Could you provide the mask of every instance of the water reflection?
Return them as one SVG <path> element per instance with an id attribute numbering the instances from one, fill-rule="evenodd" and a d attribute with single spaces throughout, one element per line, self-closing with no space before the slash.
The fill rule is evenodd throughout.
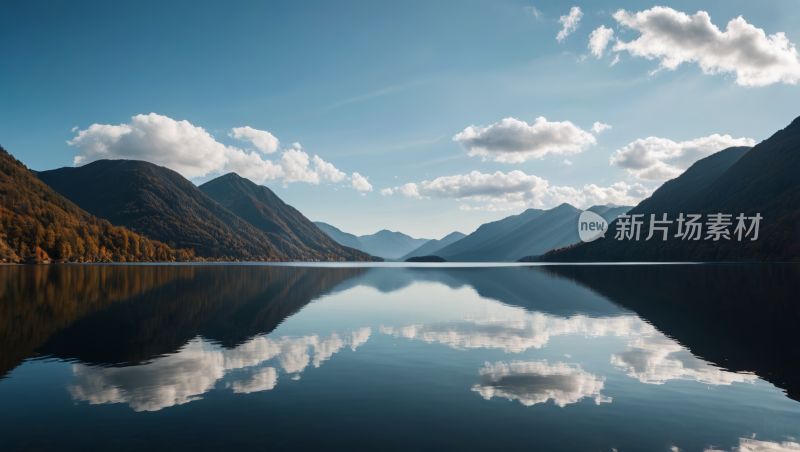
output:
<path id="1" fill-rule="evenodd" d="M 157 431 L 169 438 L 190 424 L 180 442 L 201 449 L 222 449 L 230 437 L 243 438 L 242 449 L 274 441 L 277 448 L 320 449 L 330 442 L 354 449 L 374 448 L 370 434 L 399 450 L 421 449 L 415 432 L 434 448 L 489 449 L 497 441 L 547 450 L 658 450 L 673 444 L 683 450 L 796 450 L 797 425 L 800 411 L 766 380 L 793 393 L 798 383 L 798 266 L 725 266 L 438 268 L 325 268 L 234 265 L 212 266 L 120 266 L 0 267 L 0 372 L 10 371 L 10 378 L 0 381 L 0 398 L 13 409 L 0 416 L 0 437 L 15 439 L 0 443 L 16 447 L 29 439 L 51 434 L 53 444 L 90 446 L 84 425 L 115 433 L 123 419 L 132 432 Z M 226 434 L 205 444 L 206 432 L 218 430 Z M 758 440 L 747 435 L 760 425 Z"/>
<path id="2" fill-rule="evenodd" d="M 800 264 L 707 264 L 703 265 L 687 265 L 555 266 L 541 267 L 542 272 L 580 284 L 621 306 L 631 310 L 702 359 L 735 372 L 751 372 L 785 390 L 789 397 L 800 401 L 800 346 L 800 330 L 796 326 L 800 320 Z M 637 370 L 646 379 L 650 379 L 641 370 Z M 664 352 L 646 352 L 658 355 Z"/>
<path id="3" fill-rule="evenodd" d="M 800 443 L 792 441 L 777 442 L 769 441 L 762 441 L 751 438 L 739 438 L 739 445 L 730 449 L 733 452 L 781 452 L 800 451 Z M 704 451 L 707 452 L 724 452 L 723 450 L 714 448 L 709 448 Z"/>
<path id="4" fill-rule="evenodd" d="M 622 315 L 614 317 L 593 318 L 583 315 L 563 317 L 536 312 L 531 313 L 522 309 L 499 305 L 493 307 L 496 312 L 492 315 L 475 314 L 470 318 L 432 324 L 421 324 L 398 327 L 387 325 L 380 325 L 380 333 L 406 338 L 445 344 L 457 349 L 484 348 L 497 348 L 509 353 L 520 353 L 530 348 L 541 348 L 547 344 L 553 336 L 578 335 L 585 337 L 599 337 L 609 335 L 624 337 L 658 334 L 654 327 L 642 321 L 636 315 Z"/>
<path id="5" fill-rule="evenodd" d="M 217 382 L 232 370 L 253 368 L 271 360 L 275 360 L 286 373 L 298 374 L 311 364 L 316 368 L 346 346 L 353 351 L 368 340 L 371 333 L 369 326 L 339 334 L 334 332 L 326 337 L 311 335 L 297 338 L 283 337 L 275 340 L 262 335 L 232 349 L 222 349 L 203 339 L 192 340 L 177 352 L 139 366 L 105 368 L 80 364 L 73 365 L 76 382 L 67 387 L 74 400 L 87 402 L 91 404 L 124 403 L 136 411 L 155 411 L 201 399 L 200 395 L 214 388 Z M 278 372 L 274 366 L 252 369 L 249 379 L 230 383 L 234 392 L 249 393 L 273 389 L 277 383 Z"/>
<path id="6" fill-rule="evenodd" d="M 667 381 L 676 379 L 691 380 L 714 385 L 729 385 L 734 382 L 753 382 L 758 378 L 752 374 L 737 373 L 725 371 L 705 361 L 694 356 L 677 342 L 661 334 L 656 334 L 648 336 L 637 337 L 630 341 L 628 349 L 620 353 L 611 355 L 611 363 L 629 372 L 627 375 L 647 384 L 663 384 Z"/>
<path id="7" fill-rule="evenodd" d="M 500 362 L 493 364 L 487 363 L 481 371 L 481 383 L 471 388 L 488 400 L 494 397 L 502 397 L 511 401 L 516 400 L 528 407 L 538 403 L 544 403 L 552 399 L 556 405 L 563 408 L 568 404 L 576 403 L 584 398 L 593 398 L 598 405 L 604 402 L 612 402 L 612 398 L 601 395 L 605 379 L 584 371 L 580 365 L 557 362 L 550 364 L 545 360 L 525 362 L 514 361 L 510 363 Z"/>

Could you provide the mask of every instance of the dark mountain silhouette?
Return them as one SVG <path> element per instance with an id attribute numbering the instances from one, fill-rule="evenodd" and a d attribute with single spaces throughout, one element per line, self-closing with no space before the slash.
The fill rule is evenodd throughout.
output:
<path id="1" fill-rule="evenodd" d="M 92 215 L 66 199 L 37 178 L 36 174 L 0 147 L 0 261 L 37 263 L 50 261 L 59 262 L 126 262 L 183 261 L 194 260 L 192 250 L 175 250 L 165 244 L 147 238 Z"/>
<path id="2" fill-rule="evenodd" d="M 545 211 L 537 209 L 528 209 L 520 214 L 507 217 L 501 220 L 484 224 L 480 226 L 477 230 L 466 237 L 447 246 L 439 250 L 438 254 L 448 260 L 452 260 L 452 256 L 465 252 L 471 248 L 476 247 L 489 240 L 492 240 L 509 232 L 528 221 L 542 214 Z"/>
<path id="3" fill-rule="evenodd" d="M 416 256 L 405 259 L 405 262 L 430 263 L 434 263 L 447 262 L 443 258 L 433 255 L 426 255 L 424 256 Z"/>
<path id="4" fill-rule="evenodd" d="M 614 261 L 769 261 L 777 262 L 800 261 L 800 150 L 800 117 L 787 127 L 743 154 L 741 148 L 732 148 L 710 156 L 697 162 L 679 177 L 665 184 L 650 197 L 631 210 L 629 214 L 643 214 L 642 235 L 639 240 L 613 240 L 617 226 L 616 222 L 610 224 L 607 238 L 553 251 L 542 257 L 547 261 L 569 262 Z M 679 214 L 701 214 L 703 223 L 709 222 L 708 214 L 720 213 L 732 215 L 728 229 L 731 240 L 706 240 L 708 228 L 704 223 L 701 240 L 683 240 L 675 237 L 678 225 L 675 221 Z M 743 235 L 741 242 L 734 233 L 738 221 L 734 218 L 742 214 L 752 218 L 758 213 L 763 218 L 760 222 L 758 239 L 754 241 Z M 645 241 L 649 231 L 650 215 L 654 213 L 659 220 L 665 212 L 672 221 L 667 242 L 662 240 L 660 232 L 654 240 Z M 751 227 L 749 219 L 744 226 Z"/>
<path id="5" fill-rule="evenodd" d="M 206 258 L 222 260 L 272 261 L 305 260 L 324 260 L 326 256 L 311 252 L 285 240 L 277 233 L 260 230 L 213 200 L 193 184 L 176 172 L 147 162 L 126 160 L 101 160 L 76 168 L 65 168 L 37 173 L 40 178 L 63 195 L 94 215 L 125 226 L 141 234 L 181 247 L 194 249 L 197 255 Z"/>
<path id="6" fill-rule="evenodd" d="M 583 211 L 565 203 L 549 210 L 541 211 L 529 210 L 520 215 L 501 220 L 504 224 L 500 227 L 494 223 L 482 226 L 474 234 L 478 233 L 485 226 L 489 226 L 498 231 L 494 234 L 488 234 L 484 231 L 485 238 L 476 245 L 469 247 L 458 253 L 451 254 L 447 252 L 471 237 L 470 236 L 438 251 L 437 254 L 451 262 L 512 262 L 531 255 L 541 255 L 551 250 L 580 242 L 577 228 L 578 218 Z M 601 215 L 607 222 L 631 208 L 628 207 L 593 206 L 590 210 Z"/>
<path id="7" fill-rule="evenodd" d="M 403 256 L 409 252 L 428 242 L 428 239 L 415 239 L 403 233 L 390 231 L 385 229 L 371 235 L 366 235 L 358 237 L 359 241 L 363 244 L 366 251 L 373 255 L 389 259 L 397 259 Z"/>
<path id="8" fill-rule="evenodd" d="M 439 240 L 430 240 L 414 250 L 398 259 L 401 261 L 405 261 L 412 257 L 429 256 L 435 253 L 444 247 L 464 238 L 466 235 L 459 232 L 453 232 Z"/>
<path id="9" fill-rule="evenodd" d="M 230 173 L 205 183 L 198 188 L 206 195 L 263 232 L 276 235 L 282 240 L 308 255 L 323 260 L 369 261 L 373 258 L 365 253 L 356 249 L 340 245 L 293 207 L 286 204 L 269 188 L 254 183 L 234 173 Z"/>

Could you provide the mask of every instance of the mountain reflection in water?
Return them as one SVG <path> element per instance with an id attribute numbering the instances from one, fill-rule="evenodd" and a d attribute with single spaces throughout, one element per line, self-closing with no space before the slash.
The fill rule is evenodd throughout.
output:
<path id="1" fill-rule="evenodd" d="M 800 291 L 798 265 L 761 265 L 470 267 L 381 268 L 244 265 L 175 265 L 49 266 L 0 268 L 0 376 L 0 395 L 24 362 L 69 362 L 72 376 L 61 385 L 74 403 L 86 405 L 121 405 L 134 412 L 161 412 L 210 397 L 219 391 L 251 397 L 283 388 L 298 395 L 310 390 L 305 404 L 311 411 L 336 392 L 321 393 L 320 381 L 330 377 L 345 386 L 368 366 L 377 366 L 393 393 L 375 380 L 360 385 L 365 398 L 348 392 L 361 410 L 373 410 L 370 399 L 392 397 L 409 400 L 434 388 L 401 386 L 439 367 L 460 376 L 433 393 L 453 395 L 462 404 L 475 397 L 490 409 L 503 398 L 529 411 L 550 404 L 564 409 L 590 402 L 598 414 L 646 388 L 682 381 L 696 389 L 670 389 L 701 397 L 696 388 L 754 387 L 764 379 L 797 399 L 799 384 L 796 324 L 800 317 L 796 296 Z M 794 441 L 759 440 L 743 435 L 727 438 L 730 447 L 793 451 Z M 467 352 L 486 354 L 484 360 L 470 364 L 464 360 Z M 606 417 L 608 423 L 634 414 L 629 413 Z M 706 443 L 709 451 L 721 443 Z"/>

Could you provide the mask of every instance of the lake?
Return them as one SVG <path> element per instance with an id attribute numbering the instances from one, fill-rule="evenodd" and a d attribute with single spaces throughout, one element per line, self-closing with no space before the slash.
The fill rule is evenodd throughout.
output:
<path id="1" fill-rule="evenodd" d="M 788 264 L 460 266 L 435 265 L 91 265 L 3 266 L 0 275 L 0 450 L 253 450 L 404 450 L 781 451 L 800 450 L 800 266 Z"/>

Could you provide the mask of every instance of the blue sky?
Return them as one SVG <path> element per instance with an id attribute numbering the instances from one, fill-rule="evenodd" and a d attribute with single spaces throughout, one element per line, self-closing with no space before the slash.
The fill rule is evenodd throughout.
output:
<path id="1" fill-rule="evenodd" d="M 566 199 L 582 207 L 622 198 L 605 197 L 614 184 L 625 183 L 629 200 L 658 187 L 664 178 L 726 143 L 761 142 L 800 114 L 792 45 L 800 42 L 800 1 L 667 2 L 667 19 L 704 10 L 721 33 L 737 16 L 766 36 L 762 44 L 779 32 L 788 42 L 780 64 L 764 68 L 742 56 L 732 63 L 704 47 L 702 35 L 684 49 L 691 61 L 659 70 L 667 57 L 636 56 L 655 47 L 639 38 L 654 29 L 625 26 L 616 12 L 649 12 L 656 4 L 641 2 L 388 2 L 4 2 L 0 9 L 4 24 L 0 32 L 0 144 L 32 169 L 43 170 L 74 165 L 76 155 L 95 159 L 98 141 L 111 148 L 110 158 L 131 157 L 145 141 L 131 141 L 116 155 L 112 143 L 120 129 L 96 129 L 77 142 L 75 138 L 94 125 L 129 125 L 128 136 L 151 133 L 167 121 L 187 121 L 191 127 L 205 129 L 217 144 L 195 155 L 190 142 L 181 153 L 173 141 L 142 152 L 139 158 L 172 167 L 199 184 L 235 167 L 224 155 L 231 147 L 278 164 L 282 154 L 316 156 L 336 168 L 327 179 L 319 166 L 314 177 L 299 176 L 289 183 L 286 176 L 253 176 L 309 217 L 359 235 L 389 229 L 424 238 L 440 238 L 454 230 L 471 233 L 477 226 L 533 207 L 549 208 Z M 580 145 L 520 152 L 503 147 L 505 131 L 490 126 L 511 117 L 532 127 L 539 117 L 585 139 Z M 246 127 L 268 132 L 280 142 L 274 152 L 262 152 L 255 143 L 234 138 L 233 129 Z M 602 25 L 615 33 L 599 58 L 588 49 L 592 32 Z M 561 41 L 556 40 L 573 5 L 581 9 L 577 27 Z M 469 151 L 484 142 L 452 139 L 470 127 L 490 144 L 483 154 Z M 635 153 L 637 139 L 649 157 L 679 152 L 642 170 L 642 153 Z M 158 114 L 155 128 L 137 128 L 132 116 Z M 371 191 L 356 190 L 353 173 L 368 177 Z M 418 196 L 406 196 L 394 188 L 416 183 Z M 615 42 L 634 43 L 639 47 L 613 50 Z M 613 127 L 599 132 L 591 130 L 596 121 Z M 188 157 L 201 169 L 183 171 Z M 705 74 L 698 60 L 712 66 Z M 380 192 L 391 187 L 392 197 Z M 535 128 L 522 130 L 536 136 Z"/>

